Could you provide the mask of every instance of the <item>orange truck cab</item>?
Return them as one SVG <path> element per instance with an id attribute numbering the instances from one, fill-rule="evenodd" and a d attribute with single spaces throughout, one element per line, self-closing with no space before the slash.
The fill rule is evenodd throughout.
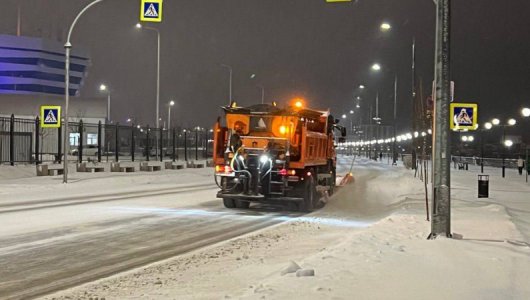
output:
<path id="1" fill-rule="evenodd" d="M 227 208 L 248 208 L 251 202 L 283 204 L 301 211 L 308 211 L 324 205 L 320 198 L 324 194 L 332 194 L 335 187 L 336 169 L 335 137 L 334 130 L 339 129 L 344 140 L 345 128 L 338 125 L 338 121 L 331 116 L 329 111 L 322 111 L 304 108 L 297 104 L 282 109 L 274 105 L 260 104 L 248 107 L 224 107 L 226 126 L 221 126 L 219 119 L 214 128 L 214 148 L 213 159 L 215 166 L 215 179 L 220 189 L 217 194 Z"/>

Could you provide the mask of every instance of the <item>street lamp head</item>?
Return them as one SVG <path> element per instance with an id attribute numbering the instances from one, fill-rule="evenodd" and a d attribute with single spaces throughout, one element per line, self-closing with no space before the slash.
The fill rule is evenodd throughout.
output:
<path id="1" fill-rule="evenodd" d="M 530 108 L 523 108 L 521 111 L 521 112 L 524 118 L 525 117 L 530 117 Z"/>
<path id="2" fill-rule="evenodd" d="M 175 104 L 175 102 L 174 101 L 170 101 L 169 104 L 170 106 L 174 106 Z"/>
<path id="3" fill-rule="evenodd" d="M 99 87 L 99 90 L 102 91 L 106 91 L 107 90 L 107 86 L 105 84 L 101 84 Z"/>
<path id="4" fill-rule="evenodd" d="M 140 23 L 138 23 L 134 26 L 138 29 L 141 29 L 142 28 L 142 24 Z"/>
<path id="5" fill-rule="evenodd" d="M 488 122 L 487 121 L 484 125 L 485 129 L 489 130 L 490 129 L 493 127 L 492 123 Z"/>
<path id="6" fill-rule="evenodd" d="M 517 123 L 515 119 L 512 118 L 508 120 L 508 125 L 512 126 L 516 124 Z"/>
<path id="7" fill-rule="evenodd" d="M 359 85 L 359 86 L 360 89 L 364 89 L 366 87 L 363 85 Z"/>
<path id="8" fill-rule="evenodd" d="M 389 23 L 385 22 L 383 23 L 382 23 L 380 27 L 381 31 L 385 32 L 390 30 L 391 29 L 391 25 Z"/>
<path id="9" fill-rule="evenodd" d="M 513 145 L 513 141 L 511 140 L 505 140 L 504 144 L 505 144 L 506 147 L 511 147 Z"/>
<path id="10" fill-rule="evenodd" d="M 371 69 L 374 71 L 380 71 L 381 69 L 381 68 L 380 64 L 376 63 L 372 65 Z"/>
<path id="11" fill-rule="evenodd" d="M 250 75 L 250 79 L 252 79 L 256 78 L 256 73 L 255 75 L 254 73 Z"/>
<path id="12" fill-rule="evenodd" d="M 492 119 L 491 123 L 494 125 L 499 125 L 500 124 L 500 120 L 496 118 Z"/>
<path id="13" fill-rule="evenodd" d="M 357 103 L 356 108 L 360 108 L 360 105 L 358 104 Z"/>
<path id="14" fill-rule="evenodd" d="M 351 114 L 354 114 L 354 111 L 352 110 L 351 109 L 349 113 Z"/>
<path id="15" fill-rule="evenodd" d="M 347 117 L 346 113 L 345 115 L 344 113 L 342 116 L 343 119 L 346 119 Z"/>

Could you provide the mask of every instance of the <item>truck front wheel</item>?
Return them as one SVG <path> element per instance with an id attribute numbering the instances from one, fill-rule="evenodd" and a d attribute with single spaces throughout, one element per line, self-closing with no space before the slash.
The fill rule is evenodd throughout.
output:
<path id="1" fill-rule="evenodd" d="M 235 200 L 234 199 L 235 205 L 235 207 L 238 208 L 244 209 L 248 209 L 250 205 L 250 202 L 249 201 Z"/>
<path id="2" fill-rule="evenodd" d="M 223 203 L 226 208 L 236 208 L 234 199 L 228 198 L 223 198 Z"/>

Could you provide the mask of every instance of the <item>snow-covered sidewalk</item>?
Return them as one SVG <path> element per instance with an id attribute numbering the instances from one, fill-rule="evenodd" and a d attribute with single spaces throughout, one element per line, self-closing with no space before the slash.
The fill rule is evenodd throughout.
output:
<path id="1" fill-rule="evenodd" d="M 453 172 L 452 228 L 456 239 L 439 238 L 432 241 L 425 240 L 430 231 L 430 223 L 425 220 L 423 183 L 413 177 L 412 171 L 378 162 L 359 160 L 354 168 L 355 183 L 335 194 L 325 209 L 279 225 L 194 252 L 50 295 L 43 298 L 116 299 L 388 299 L 530 299 L 530 257 L 528 220 L 530 216 L 530 187 L 524 183 L 493 177 L 490 183 L 490 199 L 477 199 L 477 178 L 473 172 Z M 315 276 L 296 276 L 310 273 L 312 269 Z M 297 265 L 306 271 L 296 273 Z M 282 275 L 286 269 L 293 272 Z"/>

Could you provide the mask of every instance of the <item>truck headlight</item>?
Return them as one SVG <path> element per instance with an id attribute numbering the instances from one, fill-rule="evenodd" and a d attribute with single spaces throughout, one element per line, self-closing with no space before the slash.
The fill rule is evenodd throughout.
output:
<path id="1" fill-rule="evenodd" d="M 261 155 L 260 158 L 260 160 L 261 164 L 265 164 L 270 160 L 269 156 L 265 155 Z"/>

